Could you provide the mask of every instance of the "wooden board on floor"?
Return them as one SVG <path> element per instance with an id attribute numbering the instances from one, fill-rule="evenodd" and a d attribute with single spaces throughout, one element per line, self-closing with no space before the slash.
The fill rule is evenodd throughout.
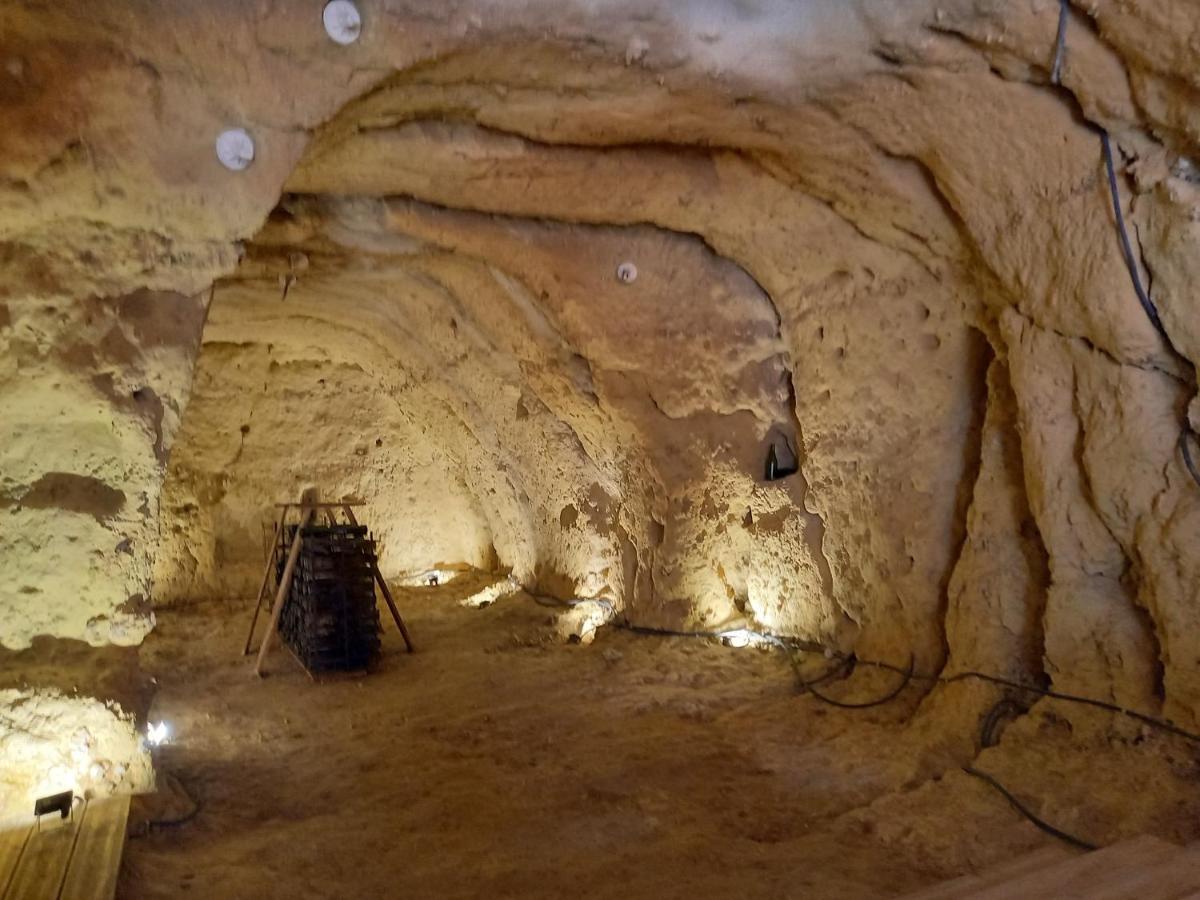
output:
<path id="1" fill-rule="evenodd" d="M 1077 854 L 1056 842 L 975 873 L 966 875 L 934 885 L 905 896 L 904 900 L 956 900 L 996 885 L 1004 884 L 1030 872 L 1042 870 L 1070 859 Z"/>
<path id="2" fill-rule="evenodd" d="M 88 803 L 85 817 L 58 900 L 113 900 L 116 892 L 117 879 L 124 847 L 131 797 L 127 795 L 95 800 Z"/>
<path id="3" fill-rule="evenodd" d="M 1099 897 L 1101 888 L 1106 889 L 1104 896 L 1119 897 L 1137 896 L 1136 894 L 1112 893 L 1126 877 L 1161 866 L 1181 851 L 1180 847 L 1149 835 L 1143 835 L 1093 852 L 1087 853 L 1055 866 L 1030 873 L 989 889 L 973 892 L 969 896 L 985 900 L 1010 900 L 1014 897 L 1053 900 L 1069 897 Z"/>
<path id="4" fill-rule="evenodd" d="M 6 897 L 8 885 L 12 881 L 15 871 L 32 828 L 32 825 L 0 831 L 0 898 Z"/>
<path id="5" fill-rule="evenodd" d="M 1146 898 L 1174 898 L 1181 897 L 1200 889 L 1200 851 L 1184 849 L 1162 863 L 1110 879 L 1090 890 L 1087 896 L 1103 900 L 1142 900 Z"/>
<path id="6" fill-rule="evenodd" d="M 131 798 L 125 795 L 91 801 L 70 821 L 49 823 L 39 831 L 36 826 L 0 833 L 0 897 L 4 900 L 114 900 L 124 845 Z"/>
<path id="7" fill-rule="evenodd" d="M 83 816 L 77 816 L 74 821 L 36 831 L 30 835 L 19 861 L 13 878 L 4 896 L 4 900 L 55 900 L 63 882 L 79 830 L 83 823 Z"/>

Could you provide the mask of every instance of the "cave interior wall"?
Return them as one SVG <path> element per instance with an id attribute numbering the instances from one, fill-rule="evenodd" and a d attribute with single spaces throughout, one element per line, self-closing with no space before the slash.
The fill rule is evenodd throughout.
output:
<path id="1" fill-rule="evenodd" d="M 154 606 L 252 593 L 261 558 L 264 507 L 309 485 L 365 498 L 389 576 L 449 563 L 507 572 L 534 593 L 611 599 L 631 621 L 665 627 L 753 626 L 928 670 L 987 668 L 1192 721 L 1200 711 L 1195 544 L 1199 495 L 1177 453 L 1193 392 L 1198 333 L 1190 297 L 1197 273 L 1197 52 L 1184 40 L 1185 2 L 1099 2 L 1071 9 L 1062 86 L 1049 85 L 1056 4 L 814 2 L 748 11 L 734 4 L 660 4 L 632 19 L 618 5 L 367 4 L 363 39 L 339 48 L 294 5 L 173 7 L 146 18 L 118 3 L 91 3 L 86 17 L 18 2 L 0 12 L 5 32 L 0 196 L 0 410 L 13 435 L 0 450 L 0 644 L 18 650 L 38 637 L 136 645 L 153 626 Z M 1117 238 L 1096 126 L 1114 137 L 1126 218 L 1167 334 L 1160 337 L 1138 304 Z M 242 173 L 221 168 L 211 139 L 233 124 L 255 136 L 256 160 Z M 781 481 L 762 478 L 771 443 L 798 468 Z"/>

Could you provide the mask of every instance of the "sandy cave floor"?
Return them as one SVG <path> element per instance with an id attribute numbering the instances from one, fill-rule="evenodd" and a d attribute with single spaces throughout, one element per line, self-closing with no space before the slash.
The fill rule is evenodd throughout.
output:
<path id="1" fill-rule="evenodd" d="M 385 624 L 383 661 L 370 677 L 313 684 L 284 650 L 274 651 L 267 680 L 253 678 L 250 659 L 238 656 L 248 618 L 246 604 L 212 603 L 160 611 L 160 624 L 141 650 L 140 668 L 159 682 L 150 717 L 171 722 L 176 742 L 158 750 L 157 769 L 174 774 L 203 805 L 194 820 L 129 840 L 119 894 L 128 898 L 195 897 L 864 897 L 892 895 L 1051 843 L 984 786 L 959 772 L 927 730 L 904 726 L 916 702 L 857 712 L 835 710 L 796 695 L 792 668 L 783 654 L 605 629 L 591 646 L 564 645 L 552 639 L 552 612 L 521 593 L 480 611 L 455 603 L 472 585 L 453 584 L 401 592 L 400 601 L 420 651 L 409 657 L 395 629 Z M 1197 828 L 1197 754 L 1155 734 L 1081 736 L 1043 703 L 979 758 L 1044 801 L 1043 814 L 1105 840 L 1149 829 L 1182 842 Z"/>

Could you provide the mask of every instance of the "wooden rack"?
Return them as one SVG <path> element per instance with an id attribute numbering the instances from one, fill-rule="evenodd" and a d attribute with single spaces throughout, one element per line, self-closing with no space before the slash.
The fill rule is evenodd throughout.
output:
<path id="1" fill-rule="evenodd" d="M 271 609 L 271 617 L 257 655 L 255 671 L 261 678 L 264 673 L 264 664 L 273 637 L 278 629 L 280 615 L 289 595 L 303 540 L 303 531 L 320 512 L 330 524 L 336 524 L 336 513 L 340 510 L 350 525 L 359 525 L 352 508 L 363 504 L 351 501 L 321 502 L 315 498 L 315 492 L 309 490 L 297 503 L 279 503 L 274 506 L 280 511 L 271 548 L 255 602 L 255 607 L 242 655 L 250 654 L 259 615 L 262 609 L 272 571 L 276 568 L 289 513 L 294 510 L 299 514 L 299 526 L 292 541 Z M 375 581 L 403 638 L 409 653 L 416 651 L 410 634 L 400 614 L 390 590 L 376 563 L 372 567 Z"/>

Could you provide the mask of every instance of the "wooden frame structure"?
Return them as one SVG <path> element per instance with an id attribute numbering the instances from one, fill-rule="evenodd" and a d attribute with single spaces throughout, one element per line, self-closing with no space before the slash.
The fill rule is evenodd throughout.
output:
<path id="1" fill-rule="evenodd" d="M 294 509 L 300 512 L 300 523 L 290 549 L 272 605 L 268 627 L 258 651 L 254 673 L 264 676 L 264 664 L 273 637 L 277 630 L 280 616 L 289 595 L 303 540 L 302 532 L 320 512 L 330 524 L 336 524 L 336 511 L 341 510 L 351 525 L 359 525 L 352 508 L 363 504 L 349 501 L 331 502 L 320 502 L 313 492 L 306 492 L 299 502 L 275 504 L 281 510 L 275 527 L 273 541 L 255 602 L 255 607 L 243 651 L 243 656 L 250 654 L 256 627 L 272 572 L 276 566 L 289 511 Z M 383 595 L 391 615 L 410 653 L 416 650 L 389 588 L 380 571 L 376 561 L 372 565 L 375 583 Z"/>

